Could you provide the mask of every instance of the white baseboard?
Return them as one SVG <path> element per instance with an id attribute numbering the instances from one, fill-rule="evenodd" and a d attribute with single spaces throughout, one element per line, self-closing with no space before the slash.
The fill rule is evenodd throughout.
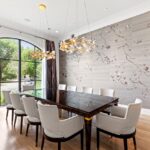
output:
<path id="1" fill-rule="evenodd" d="M 142 108 L 141 114 L 148 115 L 150 115 L 150 109 L 148 109 Z"/>

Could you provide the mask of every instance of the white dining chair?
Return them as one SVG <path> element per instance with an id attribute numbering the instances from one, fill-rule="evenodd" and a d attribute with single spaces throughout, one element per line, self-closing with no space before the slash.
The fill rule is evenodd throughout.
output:
<path id="1" fill-rule="evenodd" d="M 83 150 L 83 118 L 79 116 L 75 116 L 67 119 L 61 120 L 59 118 L 58 109 L 56 105 L 53 105 L 43 104 L 40 102 L 38 102 L 38 107 L 41 123 L 44 131 L 43 134 L 42 142 L 41 146 L 41 150 L 43 150 L 44 144 L 44 142 L 45 138 L 50 141 L 59 143 L 58 144 L 58 150 L 61 150 L 61 142 L 63 142 L 67 141 L 71 139 L 77 135 L 80 134 L 81 136 L 81 149 Z"/>
<path id="2" fill-rule="evenodd" d="M 66 84 L 59 84 L 58 86 L 58 90 L 64 90 L 65 92 L 66 88 Z M 63 114 L 65 112 L 67 112 L 65 110 L 61 109 L 59 109 L 60 115 L 61 118 Z M 69 116 L 69 111 L 68 114 Z"/>
<path id="3" fill-rule="evenodd" d="M 68 85 L 67 87 L 67 91 L 71 91 L 76 92 L 77 90 L 77 86 L 73 85 Z M 70 113 L 68 110 L 68 116 L 72 116 L 73 115 L 71 111 Z"/>
<path id="4" fill-rule="evenodd" d="M 66 84 L 59 84 L 58 86 L 58 90 L 66 90 Z"/>
<path id="5" fill-rule="evenodd" d="M 93 92 L 93 88 L 86 87 L 82 87 L 82 92 L 85 93 L 92 94 Z"/>
<path id="6" fill-rule="evenodd" d="M 107 96 L 114 97 L 115 93 L 115 90 L 113 89 L 105 89 L 101 88 L 99 91 L 99 94 L 103 96 Z"/>
<path id="7" fill-rule="evenodd" d="M 12 116 L 11 121 L 13 125 L 14 111 L 14 107 L 12 105 L 9 93 L 12 92 L 8 90 L 6 91 L 7 90 L 3 91 L 5 90 L 2 91 L 4 98 L 4 99 L 6 103 L 6 110 L 7 108 L 6 116 L 6 120 L 7 120 L 10 109 L 12 112 Z"/>
<path id="8" fill-rule="evenodd" d="M 70 85 L 67 86 L 67 91 L 75 91 L 73 92 L 77 91 L 77 86 L 73 85 L 72 86 Z"/>
<path id="9" fill-rule="evenodd" d="M 135 148 L 136 148 L 136 141 L 135 137 L 136 131 L 136 126 L 139 118 L 142 105 L 142 100 L 136 98 L 135 103 L 133 103 L 129 104 L 127 108 L 119 106 L 113 106 L 112 108 L 111 115 L 109 115 L 105 113 L 99 113 L 96 117 L 97 138 L 97 150 L 99 149 L 99 133 L 102 132 L 109 135 L 119 138 L 123 139 L 124 141 L 124 149 L 126 150 L 128 149 L 127 140 L 129 138 L 133 138 L 133 140 Z"/>
<path id="10" fill-rule="evenodd" d="M 38 110 L 37 105 L 37 103 L 34 97 L 22 97 L 23 104 L 24 106 L 25 112 L 27 115 L 27 120 L 28 120 L 26 132 L 26 136 L 28 136 L 28 130 L 30 125 L 36 126 L 36 137 L 35 142 L 37 147 L 38 143 L 38 131 L 39 127 L 41 124 L 41 123 Z"/>
<path id="11" fill-rule="evenodd" d="M 115 93 L 115 90 L 113 89 L 105 89 L 101 88 L 99 91 L 99 95 L 104 96 L 114 97 Z M 107 108 L 102 112 L 104 112 L 109 114 L 111 110 L 111 107 Z"/>
<path id="12" fill-rule="evenodd" d="M 14 113 L 15 111 L 15 115 L 14 128 L 16 124 L 17 117 L 21 117 L 20 128 L 20 134 L 22 134 L 22 129 L 23 121 L 23 117 L 26 116 L 26 113 L 25 113 L 23 105 L 19 94 L 17 93 L 10 93 L 10 98 L 13 106 L 15 110 Z"/>

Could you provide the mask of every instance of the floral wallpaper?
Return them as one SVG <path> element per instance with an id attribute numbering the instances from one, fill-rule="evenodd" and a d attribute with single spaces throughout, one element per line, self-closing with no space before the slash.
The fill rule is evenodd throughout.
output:
<path id="1" fill-rule="evenodd" d="M 137 98 L 141 98 L 143 101 L 143 107 L 150 108 L 150 12 L 143 14 L 115 24 L 105 27 L 84 35 L 89 38 L 91 37 L 96 40 L 96 48 L 88 53 L 78 54 L 65 54 L 64 52 L 60 52 L 60 83 L 64 83 L 70 85 L 77 85 L 78 91 L 82 91 L 81 90 L 83 86 L 92 87 L 94 91 L 94 94 L 97 94 L 100 88 L 111 88 L 115 89 L 115 96 L 120 98 L 120 103 L 127 104 L 133 102 Z"/>

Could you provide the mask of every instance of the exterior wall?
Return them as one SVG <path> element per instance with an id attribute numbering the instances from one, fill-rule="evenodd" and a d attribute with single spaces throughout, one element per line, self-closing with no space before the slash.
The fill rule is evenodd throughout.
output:
<path id="1" fill-rule="evenodd" d="M 85 53 L 81 55 L 75 54 L 66 54 L 60 51 L 60 83 L 65 83 L 69 85 L 77 85 L 79 92 L 83 86 L 91 87 L 94 89 L 94 93 L 98 93 L 99 88 L 111 88 L 115 89 L 115 96 L 120 98 L 120 103 L 127 104 L 134 101 L 137 97 L 143 99 L 143 107 L 150 108 L 150 12 L 132 18 L 97 30 L 92 32 L 92 37 L 96 40 L 97 46 L 94 50 L 89 53 Z M 84 36 L 90 37 L 89 32 Z"/>

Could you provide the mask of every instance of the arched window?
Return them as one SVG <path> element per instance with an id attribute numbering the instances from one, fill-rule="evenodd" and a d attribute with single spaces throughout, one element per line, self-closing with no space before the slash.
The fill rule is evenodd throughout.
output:
<path id="1" fill-rule="evenodd" d="M 22 91 L 24 85 L 33 85 L 34 89 L 40 89 L 41 87 L 41 82 L 42 76 L 41 78 L 42 68 L 42 64 L 40 60 L 35 60 L 31 58 L 30 53 L 36 50 L 40 50 L 39 48 L 34 45 L 30 43 L 19 39 L 5 38 L 0 38 L 0 94 L 0 105 L 4 104 L 4 98 L 3 100 L 2 90 L 11 90 Z"/>

